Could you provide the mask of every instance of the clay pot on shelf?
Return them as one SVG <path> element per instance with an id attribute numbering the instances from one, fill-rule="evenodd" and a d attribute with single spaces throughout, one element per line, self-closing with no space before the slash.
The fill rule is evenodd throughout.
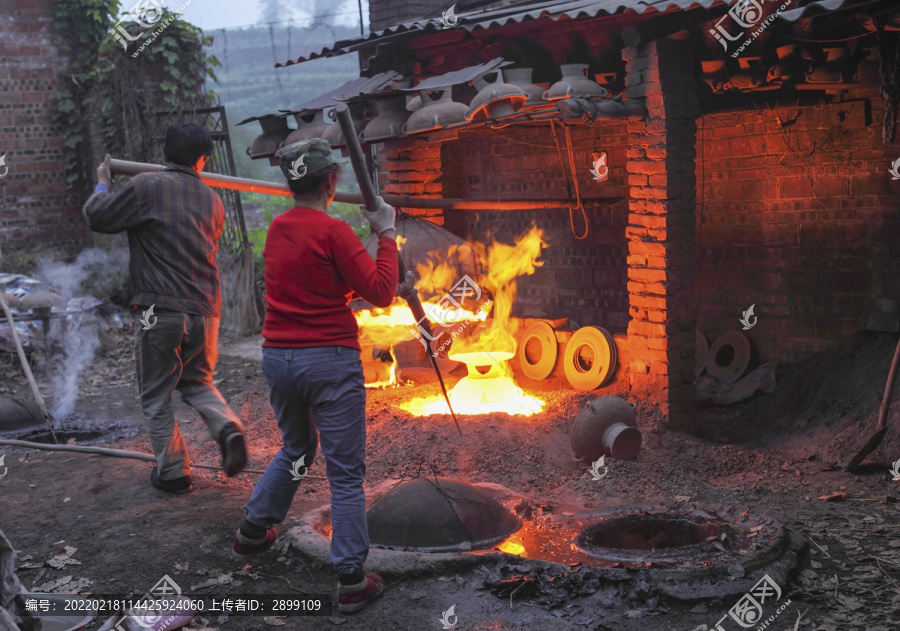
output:
<path id="1" fill-rule="evenodd" d="M 801 57 L 795 45 L 786 45 L 775 49 L 779 59 L 773 66 L 769 68 L 766 79 L 771 83 L 782 83 L 797 80 L 803 77 L 809 69 L 809 63 Z"/>
<path id="2" fill-rule="evenodd" d="M 750 89 L 758 87 L 765 83 L 765 71 L 761 66 L 759 57 L 739 57 L 738 62 L 741 70 L 731 78 L 731 84 L 734 88 L 741 89 Z"/>
<path id="3" fill-rule="evenodd" d="M 588 64 L 563 64 L 559 67 L 563 75 L 562 79 L 551 86 L 549 90 L 544 92 L 543 97 L 546 101 L 551 101 L 574 97 L 587 96 L 602 98 L 609 96 L 608 91 L 594 81 L 587 78 Z"/>
<path id="4" fill-rule="evenodd" d="M 528 94 L 529 97 L 525 104 L 526 107 L 543 103 L 543 94 L 545 90 L 532 82 L 533 68 L 508 68 L 503 70 L 503 76 L 508 83 L 516 86 Z"/>
<path id="5" fill-rule="evenodd" d="M 730 88 L 731 84 L 725 68 L 725 62 L 722 60 L 707 60 L 701 62 L 701 66 L 702 70 L 701 79 L 704 82 L 711 88 L 713 92 L 720 92 Z"/>
<path id="6" fill-rule="evenodd" d="M 845 63 L 847 58 L 846 49 L 842 48 L 825 48 L 826 59 L 823 65 L 813 69 L 806 73 L 807 82 L 812 83 L 840 83 L 844 81 L 842 67 Z"/>
<path id="7" fill-rule="evenodd" d="M 440 129 L 449 125 L 465 121 L 465 118 L 468 108 L 465 104 L 452 101 L 450 87 L 427 91 L 421 92 L 423 106 L 411 115 L 403 127 L 403 133 L 408 134 Z"/>

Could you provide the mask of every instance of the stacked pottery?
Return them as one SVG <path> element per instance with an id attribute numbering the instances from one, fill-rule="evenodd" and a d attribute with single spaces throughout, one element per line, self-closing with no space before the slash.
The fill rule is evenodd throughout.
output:
<path id="1" fill-rule="evenodd" d="M 707 60 L 701 62 L 702 73 L 701 78 L 711 89 L 714 92 L 719 92 L 730 88 L 731 84 L 728 76 L 725 70 L 725 62 L 722 60 Z"/>
<path id="2" fill-rule="evenodd" d="M 770 83 L 782 83 L 798 79 L 804 76 L 809 67 L 809 63 L 803 59 L 797 50 L 797 46 L 793 45 L 786 45 L 775 49 L 779 59 L 773 66 L 769 68 L 766 79 Z"/>
<path id="3" fill-rule="evenodd" d="M 290 132 L 286 119 L 281 116 L 271 114 L 259 118 L 258 120 L 262 129 L 262 134 L 255 137 L 247 151 L 248 155 L 253 159 L 271 155 L 276 152 Z"/>
<path id="4" fill-rule="evenodd" d="M 321 138 L 331 123 L 324 120 L 324 109 L 311 111 L 307 110 L 296 113 L 294 116 L 297 123 L 297 129 L 291 132 L 289 136 L 284 140 L 283 146 L 287 146 L 299 141 L 311 138 Z"/>
<path id="5" fill-rule="evenodd" d="M 346 145 L 341 127 L 336 118 L 336 111 L 333 109 L 329 111 L 328 116 L 334 122 L 325 129 L 322 136 L 333 148 Z M 355 131 L 358 135 L 368 123 L 363 117 L 363 113 L 365 108 L 365 104 L 361 102 L 347 104 Z"/>
<path id="6" fill-rule="evenodd" d="M 765 83 L 765 70 L 760 66 L 760 57 L 739 57 L 738 62 L 740 67 L 740 71 L 731 77 L 730 81 L 732 86 L 737 89 L 751 89 L 759 86 Z"/>
<path id="7" fill-rule="evenodd" d="M 388 97 L 375 99 L 367 110 L 366 117 L 371 119 L 362 131 L 359 137 L 365 142 L 372 142 L 400 136 L 403 132 L 403 126 L 410 114 L 406 108 L 406 95 L 398 94 Z"/>
<path id="8" fill-rule="evenodd" d="M 516 86 L 528 94 L 528 99 L 525 103 L 524 107 L 528 107 L 544 103 L 543 98 L 544 88 L 537 85 L 532 82 L 533 68 L 509 68 L 503 70 L 503 74 L 506 81 L 510 84 Z"/>
<path id="9" fill-rule="evenodd" d="M 414 112 L 422 107 L 422 99 L 420 95 L 416 94 L 417 95 L 408 95 L 406 98 L 406 110 L 410 112 Z"/>
<path id="10" fill-rule="evenodd" d="M 498 70 L 493 70 L 474 79 L 473 83 L 479 91 L 473 99 L 467 112 L 465 118 L 470 121 L 504 118 L 512 115 L 522 108 L 530 95 L 520 87 L 504 82 L 502 73 Z"/>
<path id="11" fill-rule="evenodd" d="M 840 83 L 844 80 L 842 68 L 847 59 L 846 49 L 842 48 L 825 48 L 826 60 L 824 64 L 806 73 L 806 78 L 809 83 Z"/>
<path id="12" fill-rule="evenodd" d="M 581 97 L 585 96 L 603 98 L 609 95 L 607 90 L 594 81 L 587 78 L 588 64 L 563 64 L 559 67 L 563 75 L 561 80 L 553 84 L 543 95 L 544 100 L 551 101 L 575 97 Z"/>
<path id="13" fill-rule="evenodd" d="M 421 92 L 423 106 L 411 115 L 403 127 L 403 133 L 409 134 L 439 129 L 464 121 L 468 108 L 465 104 L 452 101 L 450 87 Z"/>

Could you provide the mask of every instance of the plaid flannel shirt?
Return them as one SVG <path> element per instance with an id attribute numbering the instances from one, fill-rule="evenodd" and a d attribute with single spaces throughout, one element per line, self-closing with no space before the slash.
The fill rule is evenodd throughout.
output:
<path id="1" fill-rule="evenodd" d="M 202 182 L 197 172 L 188 167 L 170 164 L 165 171 L 139 174 L 113 193 L 95 192 L 84 205 L 83 212 L 92 230 L 102 233 L 116 233 L 127 231 L 130 251 L 130 272 L 134 305 L 149 306 L 220 318 L 221 300 L 219 271 L 216 260 L 218 241 L 224 227 L 225 211 L 220 197 Z"/>

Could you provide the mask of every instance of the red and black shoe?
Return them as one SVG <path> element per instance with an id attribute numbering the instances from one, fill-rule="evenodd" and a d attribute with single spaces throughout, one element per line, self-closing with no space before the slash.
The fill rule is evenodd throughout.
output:
<path id="1" fill-rule="evenodd" d="M 265 536 L 258 539 L 252 539 L 245 536 L 239 528 L 233 543 L 233 553 L 237 556 L 245 559 L 262 553 L 271 548 L 277 539 L 278 533 L 275 528 L 267 528 Z"/>
<path id="2" fill-rule="evenodd" d="M 339 583 L 335 595 L 335 599 L 339 613 L 353 613 L 358 612 L 380 596 L 384 590 L 383 580 L 377 573 L 368 573 L 359 584 L 351 585 L 343 585 Z"/>

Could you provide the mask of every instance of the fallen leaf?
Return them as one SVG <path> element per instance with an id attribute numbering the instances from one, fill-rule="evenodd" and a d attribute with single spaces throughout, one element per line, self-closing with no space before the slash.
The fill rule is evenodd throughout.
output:
<path id="1" fill-rule="evenodd" d="M 282 616 L 264 616 L 264 622 L 272 626 L 283 626 L 287 624 L 286 618 Z"/>
<path id="2" fill-rule="evenodd" d="M 221 584 L 214 578 L 212 578 L 199 584 L 191 586 L 191 590 L 196 590 Z"/>
<path id="3" fill-rule="evenodd" d="M 839 596 L 837 599 L 840 603 L 852 611 L 855 611 L 865 606 L 862 602 L 855 598 L 850 596 Z"/>
<path id="4" fill-rule="evenodd" d="M 61 569 L 67 565 L 81 565 L 80 561 L 71 558 L 78 549 L 70 546 L 65 546 L 63 549 L 59 550 L 55 556 L 46 561 L 47 565 L 56 569 Z"/>
<path id="5" fill-rule="evenodd" d="M 818 498 L 819 500 L 836 502 L 841 501 L 847 497 L 846 493 L 835 492 L 828 495 L 819 496 Z"/>

